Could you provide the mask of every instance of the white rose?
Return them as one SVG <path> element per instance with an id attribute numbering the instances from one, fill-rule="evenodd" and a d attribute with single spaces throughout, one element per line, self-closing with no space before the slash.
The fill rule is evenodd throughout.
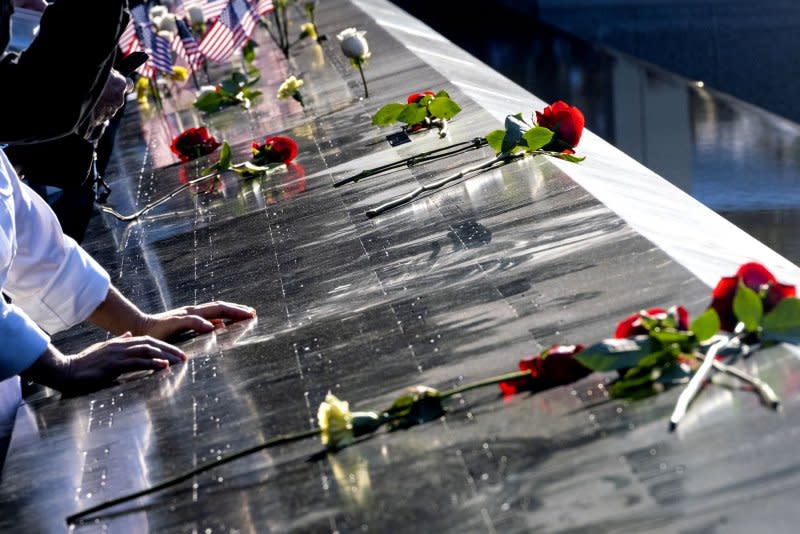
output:
<path id="1" fill-rule="evenodd" d="M 149 18 L 154 22 L 164 16 L 168 14 L 168 9 L 164 6 L 152 6 L 149 11 Z"/>
<path id="2" fill-rule="evenodd" d="M 205 21 L 205 16 L 202 7 L 195 5 L 187 8 L 186 10 L 190 23 L 193 25 L 203 24 Z"/>
<path id="3" fill-rule="evenodd" d="M 175 15 L 168 13 L 167 14 L 159 18 L 155 23 L 159 31 L 164 31 L 173 33 L 177 33 L 178 30 Z"/>
<path id="4" fill-rule="evenodd" d="M 347 57 L 359 62 L 364 61 L 370 57 L 370 53 L 368 43 L 364 37 L 366 31 L 359 31 L 355 28 L 347 28 L 336 36 L 340 40 L 342 51 Z"/>

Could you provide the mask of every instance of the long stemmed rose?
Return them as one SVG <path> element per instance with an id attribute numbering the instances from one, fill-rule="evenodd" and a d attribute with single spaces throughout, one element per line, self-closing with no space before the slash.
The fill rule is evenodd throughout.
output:
<path id="1" fill-rule="evenodd" d="M 436 190 L 454 181 L 528 156 L 547 155 L 577 163 L 586 158 L 574 156 L 574 149 L 580 141 L 584 125 L 584 117 L 579 109 L 559 101 L 537 113 L 532 125 L 525 121 L 521 113 L 506 117 L 505 129 L 492 131 L 486 137 L 486 142 L 498 153 L 495 157 L 482 163 L 462 169 L 457 173 L 432 183 L 421 186 L 407 194 L 383 204 L 366 212 L 367 217 L 374 217 L 394 208 L 410 202 L 425 192 Z"/>
<path id="2" fill-rule="evenodd" d="M 358 69 L 360 74 L 364 90 L 364 98 L 369 98 L 369 94 L 366 80 L 363 71 L 363 67 L 371 56 L 368 43 L 364 36 L 367 31 L 360 31 L 355 28 L 347 28 L 338 34 L 337 38 L 340 42 L 342 51 L 346 57 L 348 57 L 352 65 Z"/>
<path id="3" fill-rule="evenodd" d="M 285 99 L 292 98 L 298 102 L 303 107 L 305 107 L 304 101 L 300 90 L 305 84 L 303 80 L 291 75 L 281 85 L 278 90 L 277 95 L 278 99 Z"/>
<path id="4" fill-rule="evenodd" d="M 190 479 L 199 474 L 262 450 L 317 436 L 329 452 L 353 445 L 357 438 L 372 434 L 384 426 L 397 430 L 436 420 L 447 413 L 445 400 L 471 390 L 498 385 L 505 396 L 526 392 L 532 393 L 572 383 L 595 371 L 618 371 L 620 377 L 611 385 L 610 392 L 616 398 L 637 399 L 657 393 L 672 385 L 685 383 L 694 374 L 687 391 L 704 366 L 729 374 L 749 384 L 769 407 L 777 407 L 778 399 L 770 387 L 762 381 L 728 365 L 726 361 L 760 343 L 784 341 L 800 344 L 800 301 L 795 296 L 795 287 L 779 283 L 760 263 L 743 264 L 735 276 L 723 279 L 715 290 L 712 306 L 690 323 L 687 311 L 680 307 L 668 309 L 652 308 L 633 314 L 620 322 L 615 331 L 615 337 L 585 348 L 580 345 L 554 346 L 539 355 L 521 360 L 518 371 L 473 382 L 442 391 L 424 386 L 411 387 L 387 408 L 379 411 L 352 412 L 348 403 L 329 393 L 318 408 L 317 427 L 296 433 L 281 435 L 221 459 L 207 463 L 150 487 L 97 505 L 68 517 L 67 522 L 72 525 L 100 511 L 173 486 Z M 717 307 L 724 313 L 730 312 L 738 323 L 733 337 L 718 333 L 720 325 Z M 736 288 L 727 308 L 720 305 L 720 298 L 729 296 L 731 278 L 736 278 Z M 772 307 L 765 315 L 764 308 L 767 304 Z M 754 338 L 743 344 L 747 336 Z M 703 365 L 696 371 L 698 361 Z"/>

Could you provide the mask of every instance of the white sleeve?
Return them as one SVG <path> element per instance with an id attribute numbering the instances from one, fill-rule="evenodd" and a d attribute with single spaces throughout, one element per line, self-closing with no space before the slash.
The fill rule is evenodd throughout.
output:
<path id="1" fill-rule="evenodd" d="M 16 249 L 3 288 L 13 299 L 15 304 L 48 333 L 53 333 L 65 329 L 85 320 L 106 298 L 110 284 L 109 275 L 73 240 L 63 234 L 57 219 L 47 204 L 35 193 L 19 181 L 6 156 L 2 154 L 0 161 L 0 172 L 8 174 L 13 194 L 13 202 Z"/>

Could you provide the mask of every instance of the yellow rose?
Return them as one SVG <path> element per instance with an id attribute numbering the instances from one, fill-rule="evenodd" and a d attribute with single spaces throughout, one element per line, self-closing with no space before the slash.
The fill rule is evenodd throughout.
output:
<path id="1" fill-rule="evenodd" d="M 321 439 L 323 444 L 332 449 L 336 449 L 345 447 L 352 443 L 354 439 L 352 420 L 352 415 L 349 409 L 349 405 L 346 401 L 342 401 L 329 392 L 326 396 L 325 401 L 320 404 L 317 415 L 318 423 L 321 433 Z"/>
<path id="2" fill-rule="evenodd" d="M 188 69 L 182 66 L 177 65 L 173 65 L 172 72 L 169 76 L 170 79 L 176 82 L 184 82 L 188 80 L 189 74 Z"/>
<path id="3" fill-rule="evenodd" d="M 304 81 L 295 77 L 296 76 L 289 76 L 281 85 L 278 90 L 277 95 L 279 99 L 284 99 L 288 98 L 293 97 L 297 94 L 300 88 L 304 86 Z"/>

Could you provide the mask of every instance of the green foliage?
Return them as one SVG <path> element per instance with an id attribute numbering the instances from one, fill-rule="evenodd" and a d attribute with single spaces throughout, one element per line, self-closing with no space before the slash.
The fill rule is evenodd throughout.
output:
<path id="1" fill-rule="evenodd" d="M 553 139 L 554 132 L 546 128 L 537 126 L 529 129 L 522 135 L 527 145 L 527 150 L 531 151 L 540 149 L 547 145 Z"/>
<path id="2" fill-rule="evenodd" d="M 778 341 L 800 344 L 800 300 L 793 298 L 786 298 L 778 303 L 775 308 L 765 315 L 762 320 L 763 336 L 765 340 Z"/>
<path id="3" fill-rule="evenodd" d="M 372 124 L 381 127 L 390 125 L 398 122 L 407 125 L 407 127 L 419 125 L 440 127 L 447 120 L 451 119 L 461 111 L 461 107 L 444 91 L 440 91 L 435 96 L 425 95 L 416 102 L 404 104 L 400 103 L 391 103 L 384 106 L 372 117 Z"/>
<path id="4" fill-rule="evenodd" d="M 242 51 L 244 59 L 248 66 L 251 66 L 256 56 L 255 49 L 257 45 L 254 40 L 250 39 L 243 48 Z"/>
<path id="5" fill-rule="evenodd" d="M 733 301 L 733 310 L 737 320 L 743 323 L 747 332 L 754 332 L 758 330 L 763 314 L 763 303 L 758 293 L 741 283 L 740 283 Z"/>
<path id="6" fill-rule="evenodd" d="M 254 76 L 250 76 L 238 71 L 231 73 L 227 78 L 223 79 L 217 87 L 217 91 L 205 93 L 196 99 L 194 103 L 194 107 L 206 113 L 213 113 L 234 105 L 240 105 L 246 108 L 249 108 L 253 99 L 262 94 L 260 91 L 249 88 L 258 81 L 259 77 L 257 69 L 251 69 L 257 74 Z"/>
<path id="7" fill-rule="evenodd" d="M 405 105 L 398 103 L 391 103 L 382 107 L 372 118 L 372 124 L 378 126 L 386 126 L 392 124 L 397 121 L 400 114 L 405 108 Z"/>
<path id="8" fill-rule="evenodd" d="M 701 342 L 711 338 L 713 336 L 720 330 L 721 324 L 718 314 L 713 308 L 710 308 L 699 316 L 691 323 L 690 328 L 697 340 Z"/>
<path id="9" fill-rule="evenodd" d="M 582 364 L 593 371 L 607 371 L 631 368 L 637 366 L 643 357 L 653 353 L 656 347 L 651 339 L 647 336 L 637 336 L 636 338 L 624 339 L 607 339 L 589 347 L 574 357 Z"/>

